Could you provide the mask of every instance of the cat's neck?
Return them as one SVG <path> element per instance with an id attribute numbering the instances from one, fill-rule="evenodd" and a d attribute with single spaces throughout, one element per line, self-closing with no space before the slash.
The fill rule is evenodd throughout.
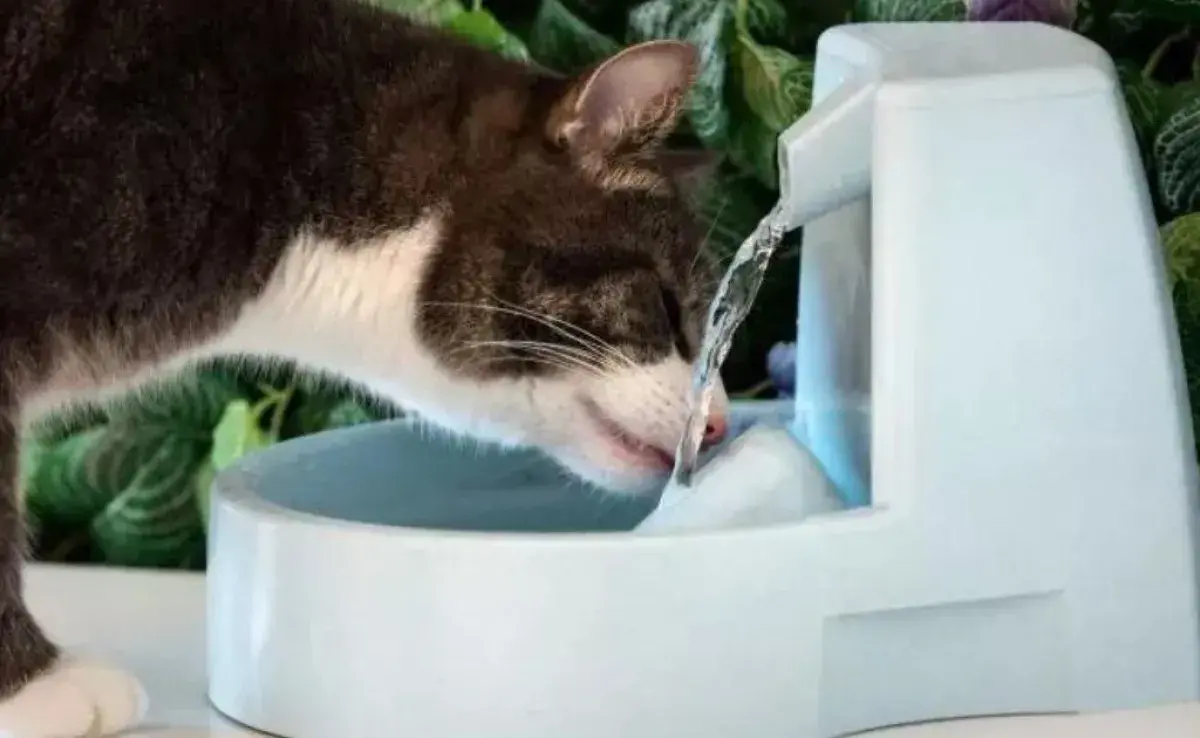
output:
<path id="1" fill-rule="evenodd" d="M 357 382 L 372 391 L 445 427 L 475 437 L 518 443 L 498 429 L 488 427 L 482 418 L 504 413 L 504 404 L 518 401 L 519 393 L 492 392 L 481 398 L 472 381 L 457 376 L 436 359 L 420 339 L 417 326 L 419 312 L 430 307 L 421 303 L 420 288 L 429 258 L 439 245 L 446 218 L 442 209 L 431 207 L 412 225 L 360 243 L 347 244 L 302 232 L 291 244 L 264 292 L 247 305 L 227 330 L 210 342 L 196 348 L 189 358 L 241 354 L 280 358 Z M 486 409 L 479 406 L 481 400 L 498 405 Z M 387 316 L 387 325 L 379 324 L 380 316 Z"/>
<path id="2" fill-rule="evenodd" d="M 418 289 L 427 259 L 437 245 L 444 219 L 432 209 L 411 226 L 354 245 L 304 232 L 296 234 L 262 294 L 244 306 L 236 320 L 220 335 L 197 350 L 203 353 L 241 353 L 283 358 L 365 382 L 373 382 L 375 375 L 397 376 L 396 370 L 413 373 L 412 382 L 418 382 L 426 373 L 419 366 L 425 358 L 415 331 Z M 375 325 L 380 316 L 388 316 L 389 326 Z M 380 341 L 381 334 L 391 336 L 391 341 Z"/>

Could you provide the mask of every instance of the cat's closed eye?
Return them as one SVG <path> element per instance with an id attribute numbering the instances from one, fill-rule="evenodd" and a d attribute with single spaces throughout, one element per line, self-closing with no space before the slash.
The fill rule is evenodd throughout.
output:
<path id="1" fill-rule="evenodd" d="M 660 297 L 664 311 L 666 315 L 671 334 L 674 338 L 676 348 L 682 357 L 688 357 L 690 346 L 683 324 L 683 315 L 680 301 L 675 292 L 666 286 L 660 286 Z"/>

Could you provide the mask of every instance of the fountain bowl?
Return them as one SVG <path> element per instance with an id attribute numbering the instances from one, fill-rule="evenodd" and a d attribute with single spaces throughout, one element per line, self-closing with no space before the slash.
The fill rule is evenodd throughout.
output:
<path id="1" fill-rule="evenodd" d="M 464 444 L 400 420 L 295 439 L 252 455 L 218 477 L 212 489 L 208 581 L 209 686 L 211 703 L 228 717 L 264 732 L 294 738 L 376 734 L 384 724 L 395 734 L 439 738 L 479 735 L 530 738 L 610 738 L 617 735 L 728 737 L 752 722 L 762 735 L 785 735 L 806 710 L 794 697 L 805 669 L 797 667 L 802 620 L 812 617 L 820 582 L 796 564 L 812 557 L 809 536 L 796 534 L 807 522 L 746 530 L 641 536 L 628 533 L 654 508 L 656 497 L 616 497 L 579 484 L 537 452 L 500 452 Z M 736 405 L 734 424 L 787 423 L 791 402 Z"/>

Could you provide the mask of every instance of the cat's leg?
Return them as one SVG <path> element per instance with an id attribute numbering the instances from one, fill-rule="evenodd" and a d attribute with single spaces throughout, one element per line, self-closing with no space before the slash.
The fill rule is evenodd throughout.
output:
<path id="1" fill-rule="evenodd" d="M 23 599 L 22 570 L 26 553 L 26 535 L 17 488 L 18 437 L 14 397 L 5 398 L 5 388 L 0 377 L 0 736 L 7 738 L 81 738 L 105 735 L 137 724 L 145 710 L 145 697 L 140 684 L 130 675 L 99 663 L 76 662 L 61 656 L 27 610 Z"/>

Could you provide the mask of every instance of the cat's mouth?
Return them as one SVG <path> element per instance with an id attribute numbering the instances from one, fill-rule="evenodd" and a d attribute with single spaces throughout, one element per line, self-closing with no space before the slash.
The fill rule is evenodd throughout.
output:
<path id="1" fill-rule="evenodd" d="M 609 443 L 617 457 L 633 465 L 649 468 L 661 472 L 670 471 L 674 465 L 674 453 L 670 451 L 643 440 L 629 431 L 605 413 L 596 402 L 587 397 L 581 397 L 581 403 L 590 420 Z"/>

